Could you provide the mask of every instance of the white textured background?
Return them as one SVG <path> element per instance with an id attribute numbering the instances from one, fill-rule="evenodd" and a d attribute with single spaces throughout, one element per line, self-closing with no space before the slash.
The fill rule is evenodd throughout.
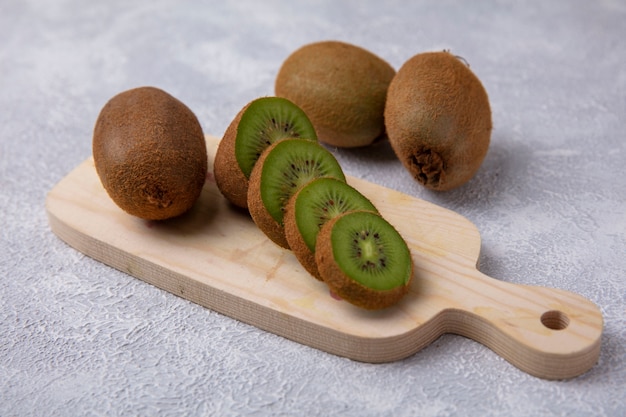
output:
<path id="1" fill-rule="evenodd" d="M 104 1 L 98 2 L 1 0 L 0 13 L 0 416 L 194 415 L 411 416 L 626 416 L 626 2 L 617 0 L 591 1 L 474 2 L 344 1 Z M 236 112 L 251 99 L 273 93 L 273 79 L 283 59 L 298 46 L 321 39 L 340 39 L 368 48 L 397 67 L 415 53 L 446 48 L 465 58 L 485 85 L 491 100 L 495 128 L 489 154 L 475 179 L 460 189 L 442 195 L 425 191 L 407 175 L 386 144 L 366 150 L 336 152 L 347 172 L 458 211 L 476 224 L 483 235 L 482 271 L 509 282 L 564 288 L 587 297 L 600 307 L 606 320 L 600 362 L 587 373 L 569 381 L 544 381 L 522 373 L 479 343 L 449 334 L 406 360 L 380 365 L 364 364 L 329 355 L 253 328 L 164 292 L 85 257 L 62 242 L 49 231 L 44 208 L 45 194 L 66 174 L 91 154 L 91 130 L 101 106 L 116 93 L 140 85 L 159 86 L 185 102 L 198 116 L 206 133 L 220 136 Z"/>

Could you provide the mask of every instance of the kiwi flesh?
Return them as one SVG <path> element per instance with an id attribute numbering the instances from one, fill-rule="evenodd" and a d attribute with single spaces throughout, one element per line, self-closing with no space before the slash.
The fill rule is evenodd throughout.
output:
<path id="1" fill-rule="evenodd" d="M 247 208 L 247 191 L 249 184 L 249 178 L 253 167 L 265 148 L 278 140 L 286 138 L 296 138 L 317 141 L 317 135 L 313 126 L 305 113 L 300 108 L 290 101 L 284 98 L 274 97 L 262 97 L 252 101 L 243 107 L 231 122 L 218 146 L 214 162 L 214 176 L 218 187 L 222 194 L 233 204 L 243 208 Z"/>
<path id="2" fill-rule="evenodd" d="M 336 295 L 355 305 L 372 311 L 388 307 L 398 302 L 408 291 L 413 274 L 413 264 L 410 252 L 403 238 L 391 224 L 378 214 L 367 211 L 352 211 L 333 218 L 322 227 L 317 238 L 315 256 L 319 272 L 323 280 Z"/>
<path id="3" fill-rule="evenodd" d="M 469 68 L 465 61 L 447 51 L 421 53 L 414 56 L 402 65 L 389 86 L 384 114 L 386 129 L 389 141 L 398 158 L 415 179 L 429 189 L 444 191 L 458 187 L 471 179 L 480 167 L 488 150 L 492 128 L 491 110 L 487 94 L 481 82 Z"/>
<path id="4" fill-rule="evenodd" d="M 285 236 L 283 219 L 286 206 L 291 196 L 311 180 L 321 177 L 333 177 L 345 182 L 345 176 L 338 162 L 330 151 L 317 142 L 299 139 L 288 138 L 275 142 L 264 150 L 254 167 L 250 176 L 250 182 L 248 190 L 248 209 L 253 220 L 257 225 L 270 239 L 281 247 L 289 249 L 289 245 Z"/>
<path id="5" fill-rule="evenodd" d="M 201 126 L 195 115 L 186 105 L 163 90 L 147 86 L 127 90 L 112 97 L 100 111 L 94 127 L 92 146 L 95 168 L 103 186 L 110 197 L 121 209 L 134 216 L 149 220 L 162 220 L 178 216 L 189 210 L 200 196 L 207 175 L 207 154 L 205 141 Z"/>
<path id="6" fill-rule="evenodd" d="M 275 81 L 275 95 L 290 99 L 306 112 L 316 129 L 320 141 L 336 147 L 360 147 L 369 145 L 385 134 L 383 115 L 387 90 L 395 72 L 394 68 L 381 58 L 369 51 L 358 46 L 338 41 L 322 41 L 305 45 L 290 54 L 280 68 Z"/>
<path id="7" fill-rule="evenodd" d="M 319 231 L 327 221 L 346 212 L 359 210 L 379 213 L 373 203 L 357 190 L 343 181 L 333 178 L 326 177 L 313 180 L 304 186 L 290 198 L 285 211 L 284 218 L 285 235 L 290 248 L 305 269 L 318 280 L 322 280 L 315 259 L 315 246 Z"/>

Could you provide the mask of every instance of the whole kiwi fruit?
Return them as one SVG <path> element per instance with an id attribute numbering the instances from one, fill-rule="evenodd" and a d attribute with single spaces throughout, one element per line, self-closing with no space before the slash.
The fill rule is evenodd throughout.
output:
<path id="1" fill-rule="evenodd" d="M 470 69 L 465 61 L 447 51 L 420 53 L 409 59 L 397 72 L 389 86 L 384 115 L 388 139 L 397 156 L 414 178 L 429 189 L 444 191 L 455 188 L 469 181 L 480 167 L 488 150 L 492 128 L 491 110 L 487 93 L 481 82 Z"/>
<path id="2" fill-rule="evenodd" d="M 219 144 L 214 161 L 214 175 L 219 191 L 234 205 L 247 209 L 247 193 L 249 185 L 249 178 L 253 168 L 264 149 L 279 140 L 286 138 L 296 138 L 317 141 L 317 136 L 314 128 L 306 114 L 297 106 L 287 99 L 278 97 L 260 97 L 246 104 L 238 113 L 228 126 Z"/>
<path id="3" fill-rule="evenodd" d="M 199 197 L 206 178 L 207 168 L 207 152 L 201 125 L 192 111 L 183 103 L 161 89 L 147 86 L 132 89 L 119 93 L 109 100 L 100 111 L 94 128 L 92 145 L 95 168 L 103 186 L 110 197 L 121 209 L 134 216 L 149 220 L 162 220 L 178 216 L 189 210 Z"/>
<path id="4" fill-rule="evenodd" d="M 288 98 L 303 109 L 315 127 L 320 141 L 333 146 L 342 147 L 360 147 L 365 146 L 384 136 L 384 123 L 383 116 L 387 89 L 395 73 L 394 68 L 380 57 L 358 46 L 339 41 L 322 41 L 304 45 L 289 55 L 280 68 L 275 81 L 275 92 L 277 96 Z"/>

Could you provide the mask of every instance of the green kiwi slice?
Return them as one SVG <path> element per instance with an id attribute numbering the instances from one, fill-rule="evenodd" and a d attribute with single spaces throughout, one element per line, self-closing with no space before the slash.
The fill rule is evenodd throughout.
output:
<path id="1" fill-rule="evenodd" d="M 413 264 L 410 252 L 404 239 L 390 223 L 378 214 L 364 211 L 354 211 L 337 216 L 325 224 L 318 235 L 315 254 L 320 275 L 334 293 L 352 304 L 368 309 L 381 309 L 395 304 L 406 293 L 413 274 Z"/>
<path id="2" fill-rule="evenodd" d="M 326 177 L 333 177 L 345 182 L 345 176 L 338 162 L 331 152 L 317 142 L 298 139 L 285 139 L 274 143 L 265 150 L 254 167 L 250 177 L 250 185 L 248 191 L 248 205 L 252 218 L 262 231 L 276 243 L 285 248 L 289 248 L 284 232 L 283 219 L 286 206 L 291 196 L 297 192 L 300 188 L 315 178 Z"/>
<path id="3" fill-rule="evenodd" d="M 235 153 L 237 161 L 244 174 L 249 178 L 254 165 L 265 148 L 278 140 L 286 138 L 298 138 L 312 140 L 318 140 L 313 126 L 304 111 L 287 99 L 276 97 L 263 97 L 252 102 L 240 119 L 235 146 Z"/>
<path id="4" fill-rule="evenodd" d="M 264 97 L 253 100 L 244 107 L 233 120 L 227 129 L 218 147 L 214 162 L 214 174 L 217 185 L 224 196 L 232 203 L 243 208 L 247 208 L 247 192 L 251 171 L 263 151 L 274 142 L 286 138 L 296 138 L 317 141 L 316 131 L 305 113 L 297 105 L 285 98 L 273 97 Z"/>
<path id="5" fill-rule="evenodd" d="M 376 208 L 372 202 L 357 190 L 343 181 L 333 178 L 326 177 L 313 180 L 300 189 L 289 201 L 284 216 L 285 235 L 289 246 L 305 269 L 316 278 L 321 280 L 315 260 L 315 247 L 318 233 L 324 224 L 331 219 L 346 212 L 358 210 L 377 212 Z"/>

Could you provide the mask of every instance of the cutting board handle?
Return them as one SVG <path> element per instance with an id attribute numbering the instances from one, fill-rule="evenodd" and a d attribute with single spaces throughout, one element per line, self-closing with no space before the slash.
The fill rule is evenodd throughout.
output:
<path id="1" fill-rule="evenodd" d="M 564 379 L 579 375 L 593 366 L 599 355 L 603 325 L 602 314 L 594 303 L 577 294 L 560 289 L 514 284 L 492 278 L 476 270 L 463 276 L 463 285 L 467 290 L 463 299 L 454 299 L 455 308 L 445 310 L 446 331 L 462 335 L 482 343 L 519 368 L 535 376 L 551 379 Z"/>

